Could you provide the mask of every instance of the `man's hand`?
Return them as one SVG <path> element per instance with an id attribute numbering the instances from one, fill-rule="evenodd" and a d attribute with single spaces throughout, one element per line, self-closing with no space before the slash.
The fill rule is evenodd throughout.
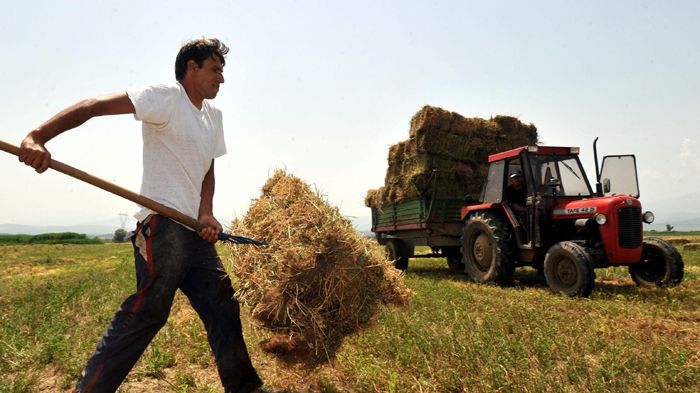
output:
<path id="1" fill-rule="evenodd" d="M 198 221 L 207 226 L 198 232 L 201 238 L 212 244 L 216 243 L 218 239 L 218 234 L 223 231 L 223 228 L 216 218 L 211 214 L 205 213 L 207 214 L 200 214 Z"/>
<path id="2" fill-rule="evenodd" d="M 34 168 L 37 173 L 42 173 L 48 169 L 51 161 L 51 155 L 45 147 L 44 143 L 36 134 L 36 132 L 30 132 L 21 143 L 20 147 L 20 151 L 18 156 L 20 161 L 33 168 Z"/>
<path id="3" fill-rule="evenodd" d="M 65 131 L 79 126 L 88 120 L 96 116 L 136 113 L 133 105 L 126 92 L 121 92 L 83 100 L 63 110 L 29 133 L 22 142 L 20 148 L 19 160 L 32 167 L 39 173 L 43 173 L 50 166 L 51 156 L 44 146 L 48 141 Z"/>

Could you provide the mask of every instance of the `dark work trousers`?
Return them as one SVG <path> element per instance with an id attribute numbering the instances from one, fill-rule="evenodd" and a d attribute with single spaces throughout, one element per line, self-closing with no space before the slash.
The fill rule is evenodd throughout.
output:
<path id="1" fill-rule="evenodd" d="M 76 388 L 76 392 L 85 393 L 115 392 L 158 331 L 167 321 L 176 290 L 181 289 L 203 322 L 207 332 L 209 343 L 213 351 L 221 380 L 226 392 L 249 392 L 263 385 L 251 363 L 243 337 L 238 305 L 230 280 L 221 263 L 214 246 L 200 238 L 198 234 L 161 215 L 155 215 L 139 226 L 131 240 L 134 246 L 137 292 L 126 299 L 117 312 L 86 366 Z"/>

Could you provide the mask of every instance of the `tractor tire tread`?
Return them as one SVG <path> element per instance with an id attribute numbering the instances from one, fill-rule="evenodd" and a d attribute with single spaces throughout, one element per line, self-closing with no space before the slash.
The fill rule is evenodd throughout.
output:
<path id="1" fill-rule="evenodd" d="M 503 219 L 493 213 L 485 212 L 477 212 L 467 220 L 463 228 L 463 234 L 461 239 L 462 247 L 463 262 L 465 266 L 465 271 L 472 281 L 486 283 L 490 282 L 502 285 L 507 285 L 512 284 L 515 267 L 514 248 L 512 238 L 512 232 Z M 471 250 L 467 250 L 471 245 L 466 244 L 470 239 L 473 230 L 486 232 L 493 238 L 495 256 L 493 266 L 486 272 L 481 274 L 475 266 L 474 262 L 470 260 Z"/>

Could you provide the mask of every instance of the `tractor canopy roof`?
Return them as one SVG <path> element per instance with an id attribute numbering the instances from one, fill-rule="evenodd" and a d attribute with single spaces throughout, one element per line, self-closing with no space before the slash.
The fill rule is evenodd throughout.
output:
<path id="1" fill-rule="evenodd" d="M 514 149 L 490 155 L 488 159 L 489 163 L 506 159 L 518 156 L 522 151 L 527 150 L 529 154 L 540 155 L 579 155 L 579 147 L 567 147 L 545 146 L 523 146 Z"/>

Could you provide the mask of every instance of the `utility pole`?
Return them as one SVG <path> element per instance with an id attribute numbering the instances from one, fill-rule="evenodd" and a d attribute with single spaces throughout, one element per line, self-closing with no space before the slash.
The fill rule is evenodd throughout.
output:
<path id="1" fill-rule="evenodd" d="M 119 215 L 120 216 L 121 228 L 125 230 L 126 222 L 128 217 L 128 213 L 122 212 L 120 212 Z"/>

